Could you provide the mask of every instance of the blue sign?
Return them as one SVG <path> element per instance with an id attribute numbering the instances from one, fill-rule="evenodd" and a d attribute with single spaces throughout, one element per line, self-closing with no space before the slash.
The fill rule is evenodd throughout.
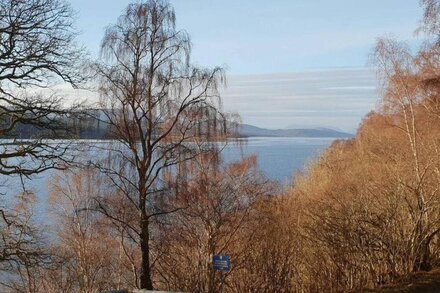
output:
<path id="1" fill-rule="evenodd" d="M 213 268 L 214 270 L 227 272 L 230 271 L 231 266 L 230 257 L 231 256 L 213 255 Z"/>

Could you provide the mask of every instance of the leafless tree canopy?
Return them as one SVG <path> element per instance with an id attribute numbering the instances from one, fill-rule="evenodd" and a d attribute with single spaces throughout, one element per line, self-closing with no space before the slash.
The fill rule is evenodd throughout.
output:
<path id="1" fill-rule="evenodd" d="M 202 69 L 190 65 L 190 36 L 176 28 L 174 11 L 167 0 L 146 0 L 129 5 L 115 24 L 107 28 L 101 47 L 101 59 L 94 66 L 101 96 L 101 108 L 95 112 L 99 123 L 106 124 L 113 140 L 95 144 L 99 160 L 80 170 L 63 170 L 51 179 L 49 204 L 56 223 L 53 243 L 45 248 L 32 221 L 33 203 L 31 193 L 22 193 L 11 206 L 0 205 L 0 275 L 0 284 L 14 292 L 74 292 L 89 293 L 104 290 L 131 288 L 178 290 L 194 292 L 220 292 L 220 275 L 213 270 L 212 254 L 231 255 L 233 268 L 223 275 L 225 292 L 359 292 L 423 274 L 440 265 L 440 51 L 438 39 L 440 4 L 439 0 L 421 0 L 425 12 L 421 28 L 428 33 L 426 40 L 415 54 L 406 43 L 386 38 L 379 38 L 372 57 L 381 81 L 381 96 L 376 110 L 366 116 L 353 139 L 336 141 L 301 173 L 295 175 L 294 183 L 283 191 L 261 174 L 254 155 L 229 164 L 222 162 L 221 147 L 231 133 L 230 117 L 221 112 L 219 88 L 225 82 L 222 68 Z M 53 131 L 58 130 L 60 116 L 71 114 L 60 106 L 58 98 L 26 95 L 16 91 L 34 85 L 45 87 L 55 78 L 75 84 L 82 79 L 75 72 L 75 51 L 67 57 L 73 37 L 70 7 L 60 0 L 11 1 L 2 3 L 1 63 L 0 72 L 0 133 L 5 137 L 14 137 L 14 129 L 26 123 Z M 37 139 L 0 154 L 0 174 L 30 175 L 59 166 L 60 149 Z M 29 42 L 39 47 L 27 50 Z"/>
<path id="2" fill-rule="evenodd" d="M 14 0 L 0 1 L 0 137 L 5 138 L 20 138 L 18 129 L 22 125 L 31 125 L 37 129 L 44 129 L 48 130 L 46 137 L 53 135 L 53 131 L 61 129 L 63 125 L 60 121 L 60 117 L 68 115 L 68 110 L 62 104 L 62 100 L 55 95 L 45 96 L 33 93 L 37 87 L 47 87 L 57 81 L 67 82 L 76 86 L 82 79 L 80 59 L 83 60 L 83 50 L 77 47 L 74 41 L 76 34 L 73 27 L 73 13 L 68 3 L 61 0 L 32 0 L 28 1 Z M 0 173 L 8 175 L 13 174 L 29 175 L 41 172 L 47 169 L 59 166 L 56 161 L 65 151 L 58 146 L 46 144 L 39 140 L 31 140 L 24 143 L 6 144 L 1 142 L 0 165 Z"/>
<path id="3" fill-rule="evenodd" d="M 102 62 L 95 67 L 100 79 L 101 105 L 112 136 L 120 143 L 112 145 L 112 161 L 110 165 L 101 165 L 124 194 L 139 216 L 136 227 L 126 225 L 139 237 L 142 254 L 142 266 L 140 278 L 140 288 L 152 289 L 149 255 L 150 223 L 153 217 L 175 211 L 179 207 L 164 206 L 167 196 L 167 188 L 164 176 L 170 169 L 183 175 L 182 165 L 201 153 L 209 152 L 214 145 L 211 141 L 222 139 L 227 135 L 227 119 L 219 110 L 220 104 L 218 87 L 224 80 L 221 68 L 207 69 L 200 69 L 190 65 L 190 37 L 184 32 L 176 29 L 174 11 L 167 1 L 150 0 L 134 4 L 130 4 L 115 25 L 109 27 L 102 42 Z M 98 208 L 108 215 L 102 200 Z"/>
<path id="4" fill-rule="evenodd" d="M 439 17 L 440 13 L 440 1 L 436 0 L 422 0 L 420 1 L 424 9 L 424 16 L 422 22 L 421 29 L 425 30 L 427 32 L 438 36 L 440 33 L 440 21 Z"/>
<path id="5" fill-rule="evenodd" d="M 2 82 L 2 93 L 7 81 L 21 87 L 31 84 L 38 85 L 47 85 L 53 75 L 60 77 L 64 80 L 74 84 L 78 82 L 80 78 L 75 70 L 77 66 L 77 59 L 82 56 L 80 51 L 75 50 L 76 46 L 74 40 L 76 34 L 73 28 L 73 13 L 68 3 L 60 0 L 35 0 L 29 1 L 12 0 L 8 1 L 1 1 L 0 12 L 0 30 L 1 38 L 0 47 L 1 71 L 0 78 Z"/>
<path id="6" fill-rule="evenodd" d="M 38 88 L 45 88 L 57 82 L 67 82 L 76 86 L 82 79 L 80 61 L 83 57 L 82 49 L 78 48 L 74 41 L 76 34 L 73 27 L 73 13 L 68 3 L 61 0 L 1 0 L 0 5 L 0 173 L 2 183 L 11 175 L 28 176 L 54 168 L 63 168 L 69 158 L 65 156 L 67 152 L 67 145 L 48 142 L 41 137 L 30 134 L 31 139 L 21 140 L 23 125 L 45 130 L 44 138 L 50 138 L 55 132 L 66 128 L 61 118 L 68 116 L 70 112 L 56 95 L 46 96 L 36 93 Z M 9 205 L 3 198 L 0 206 L 0 258 L 1 282 L 5 282 L 4 273 L 23 270 L 36 265 L 46 258 L 39 231 L 35 226 L 33 220 L 33 195 L 27 190 Z"/>

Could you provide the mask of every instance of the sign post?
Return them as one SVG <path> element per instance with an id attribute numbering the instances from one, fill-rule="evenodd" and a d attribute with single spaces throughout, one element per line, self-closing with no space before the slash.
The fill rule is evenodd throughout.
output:
<path id="1" fill-rule="evenodd" d="M 221 293 L 223 293 L 224 275 L 225 272 L 229 272 L 231 267 L 230 256 L 218 255 L 213 255 L 213 267 L 214 271 L 221 271 Z"/>

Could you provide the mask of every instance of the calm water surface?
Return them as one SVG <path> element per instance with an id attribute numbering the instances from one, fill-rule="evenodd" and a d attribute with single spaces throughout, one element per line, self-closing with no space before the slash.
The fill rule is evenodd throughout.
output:
<path id="1" fill-rule="evenodd" d="M 334 141 L 334 138 L 263 138 L 251 138 L 247 139 L 247 143 L 241 147 L 237 145 L 231 144 L 223 151 L 223 155 L 226 162 L 231 162 L 239 159 L 242 154 L 247 155 L 256 154 L 258 159 L 258 164 L 266 176 L 271 179 L 280 181 L 282 184 L 290 181 L 294 172 L 303 170 L 307 163 L 314 159 Z"/>
<path id="2" fill-rule="evenodd" d="M 238 160 L 243 156 L 256 154 L 258 159 L 258 164 L 265 175 L 270 179 L 277 180 L 281 183 L 285 184 L 290 182 L 295 171 L 303 170 L 307 163 L 314 159 L 334 141 L 334 138 L 248 138 L 244 144 L 229 143 L 223 151 L 223 158 L 226 163 L 232 162 Z M 44 218 L 47 195 L 47 183 L 54 171 L 48 171 L 27 181 L 27 186 L 31 188 L 37 195 L 39 199 L 39 214 Z M 5 186 L 0 187 L 0 191 L 9 195 L 16 195 L 20 190 L 20 182 L 18 178 L 9 178 Z"/>

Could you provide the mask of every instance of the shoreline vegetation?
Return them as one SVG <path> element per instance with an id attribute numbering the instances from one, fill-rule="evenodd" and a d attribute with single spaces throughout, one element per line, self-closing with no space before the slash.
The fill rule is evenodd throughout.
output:
<path id="1" fill-rule="evenodd" d="M 330 133 L 336 137 L 349 138 L 336 140 L 302 172 L 294 174 L 292 183 L 285 187 L 267 178 L 260 169 L 256 155 L 242 156 L 236 161 L 222 164 L 222 147 L 213 142 L 237 138 L 239 116 L 221 111 L 219 88 L 225 84 L 225 73 L 221 67 L 203 68 L 191 64 L 191 40 L 186 32 L 177 28 L 175 11 L 167 0 L 144 0 L 129 4 L 115 23 L 106 28 L 101 45 L 101 56 L 96 60 L 84 60 L 84 49 L 76 45 L 72 9 L 66 0 L 2 0 L 0 4 L 0 138 L 0 174 L 5 181 L 13 176 L 21 179 L 21 191 L 9 201 L 0 203 L 0 291 L 10 293 L 100 292 L 124 288 L 208 293 L 287 292 L 428 292 L 439 289 L 440 246 L 440 0 L 421 0 L 425 12 L 419 32 L 427 37 L 416 53 L 407 44 L 390 38 L 378 39 L 372 58 L 381 80 L 382 94 L 377 109 L 366 116 L 354 136 L 329 129 L 299 130 L 269 130 L 242 124 L 242 136 L 263 135 L 275 137 L 305 135 L 312 137 Z M 92 80 L 97 83 L 101 109 L 94 115 L 78 104 L 66 110 L 62 99 L 55 95 L 48 96 L 18 93 L 11 88 L 47 87 L 56 79 L 76 87 Z M 71 145 L 44 141 L 53 138 L 111 138 L 119 143 L 83 145 L 101 152 L 93 159 L 80 164 L 70 152 Z M 47 213 L 56 224 L 48 225 L 38 222 L 35 209 L 38 194 L 26 183 L 47 170 L 55 171 L 48 181 Z M 227 255 L 232 260 L 230 270 L 221 274 L 213 268 L 213 255 Z"/>

